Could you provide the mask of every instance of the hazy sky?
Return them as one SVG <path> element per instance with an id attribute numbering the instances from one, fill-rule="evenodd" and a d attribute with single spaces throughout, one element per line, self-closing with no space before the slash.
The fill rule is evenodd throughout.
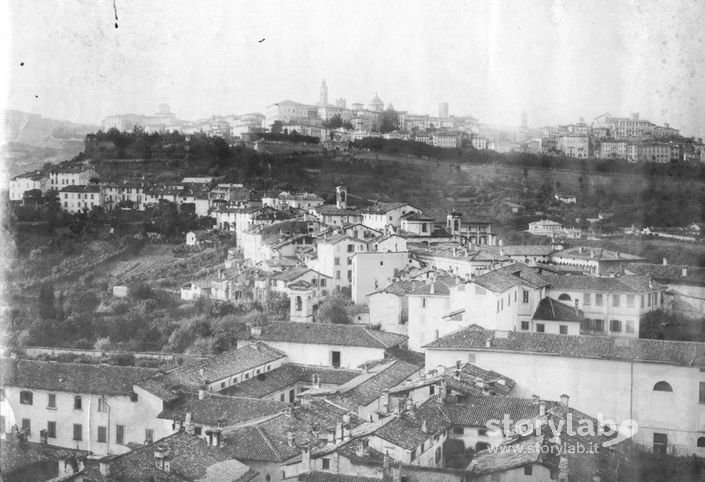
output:
<path id="1" fill-rule="evenodd" d="M 1 13 L 0 30 L 12 33 L 0 51 L 7 59 L 0 90 L 6 92 L 6 106 L 55 118 L 97 123 L 107 115 L 130 112 L 144 114 L 156 112 L 158 103 L 167 102 L 180 119 L 195 119 L 212 115 L 263 111 L 267 105 L 285 99 L 315 103 L 322 78 L 327 79 L 330 100 L 341 97 L 366 104 L 377 91 L 385 103 L 393 102 L 396 109 L 436 114 L 439 102 L 449 102 L 451 115 L 473 114 L 483 122 L 517 124 L 524 109 L 532 126 L 591 119 L 606 111 L 618 116 L 636 112 L 657 123 L 669 122 L 687 135 L 705 136 L 705 0 L 621 1 L 616 0 L 416 1 L 240 1 L 116 0 L 119 28 L 114 28 L 113 2 L 109 0 L 9 0 Z"/>

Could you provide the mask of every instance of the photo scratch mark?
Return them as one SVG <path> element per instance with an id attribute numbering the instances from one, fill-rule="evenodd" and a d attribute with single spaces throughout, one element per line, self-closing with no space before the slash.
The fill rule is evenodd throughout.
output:
<path id="1" fill-rule="evenodd" d="M 265 41 L 267 39 L 263 38 L 257 42 L 261 43 Z"/>
<path id="2" fill-rule="evenodd" d="M 116 4 L 116 0 L 113 0 L 114 14 L 115 19 L 115 23 L 114 25 L 117 30 L 118 27 L 118 17 Z"/>

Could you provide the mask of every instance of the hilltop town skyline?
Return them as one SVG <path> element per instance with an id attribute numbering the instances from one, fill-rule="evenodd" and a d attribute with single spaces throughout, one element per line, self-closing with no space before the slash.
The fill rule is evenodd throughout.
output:
<path id="1" fill-rule="evenodd" d="M 185 119 L 261 111 L 268 105 L 286 99 L 307 103 L 316 100 L 320 79 L 327 79 L 332 97 L 365 103 L 377 92 L 385 102 L 413 113 L 436 113 L 438 102 L 449 102 L 451 115 L 472 115 L 490 124 L 516 125 L 525 110 L 533 126 L 573 122 L 582 116 L 588 120 L 606 112 L 623 116 L 635 111 L 659 124 L 670 122 L 688 136 L 705 136 L 705 95 L 696 86 L 705 75 L 704 35 L 698 27 L 705 18 L 702 4 L 683 0 L 679 2 L 570 4 L 563 2 L 479 3 L 471 9 L 459 2 L 431 10 L 424 4 L 386 5 L 311 2 L 304 13 L 284 4 L 261 5 L 215 4 L 207 11 L 176 4 L 165 10 L 129 1 L 113 5 L 63 4 L 61 8 L 29 2 L 9 3 L 11 42 L 7 57 L 8 75 L 0 87 L 8 93 L 5 107 L 68 121 L 98 124 L 105 116 L 128 112 L 148 114 L 158 103 L 167 103 Z M 38 27 L 33 29 L 16 28 L 29 22 Z"/>

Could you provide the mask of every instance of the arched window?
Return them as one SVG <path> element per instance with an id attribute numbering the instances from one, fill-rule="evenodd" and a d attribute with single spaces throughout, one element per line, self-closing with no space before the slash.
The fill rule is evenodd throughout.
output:
<path id="1" fill-rule="evenodd" d="M 664 381 L 658 381 L 654 386 L 653 391 L 669 392 L 673 392 L 671 385 L 668 383 Z"/>
<path id="2" fill-rule="evenodd" d="M 296 311 L 301 311 L 302 309 L 302 298 L 299 296 L 297 296 L 296 299 Z"/>
<path id="3" fill-rule="evenodd" d="M 699 437 L 697 440 L 697 447 L 700 448 L 705 448 L 705 437 Z"/>
<path id="4" fill-rule="evenodd" d="M 563 301 L 571 301 L 571 298 L 569 294 L 565 293 L 562 293 L 558 298 L 558 300 Z"/>

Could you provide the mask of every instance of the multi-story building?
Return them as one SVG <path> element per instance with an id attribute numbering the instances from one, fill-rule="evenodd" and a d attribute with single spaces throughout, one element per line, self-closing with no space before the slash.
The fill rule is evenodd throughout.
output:
<path id="1" fill-rule="evenodd" d="M 488 148 L 489 143 L 488 138 L 475 135 L 474 134 L 471 138 L 471 144 L 473 148 L 480 150 L 487 150 Z"/>
<path id="2" fill-rule="evenodd" d="M 76 185 L 87 185 L 90 181 L 90 180 L 98 177 L 97 173 L 94 169 L 86 167 L 83 165 L 68 165 L 64 166 L 58 166 L 51 169 L 49 173 L 49 184 L 48 188 L 54 190 L 60 190 L 67 186 Z"/>
<path id="3" fill-rule="evenodd" d="M 89 211 L 96 207 L 103 207 L 103 194 L 99 185 L 71 185 L 63 188 L 59 193 L 59 199 L 62 209 L 72 214 L 85 211 Z"/>
<path id="4" fill-rule="evenodd" d="M 273 124 L 278 121 L 283 123 L 307 121 L 318 118 L 318 110 L 317 106 L 309 104 L 305 104 L 288 100 L 284 100 L 266 107 L 266 126 L 269 127 Z"/>
<path id="5" fill-rule="evenodd" d="M 599 145 L 599 157 L 607 159 L 627 159 L 627 141 L 606 140 L 602 140 Z"/>
<path id="6" fill-rule="evenodd" d="M 671 161 L 673 157 L 673 152 L 672 145 L 668 143 L 649 142 L 647 143 L 643 143 L 635 144 L 628 156 L 628 160 L 632 162 L 646 162 L 667 163 Z"/>
<path id="7" fill-rule="evenodd" d="M 384 232 L 388 226 L 400 227 L 402 218 L 409 214 L 422 214 L 421 210 L 407 203 L 378 203 L 378 204 L 362 212 L 362 224 L 370 228 Z"/>
<path id="8" fill-rule="evenodd" d="M 28 441 L 49 443 L 57 446 L 87 450 L 97 454 L 120 454 L 130 450 L 129 445 L 155 441 L 171 433 L 171 425 L 156 418 L 163 408 L 162 400 L 139 387 L 140 383 L 157 374 L 157 370 L 144 368 L 74 363 L 63 363 L 26 360 L 2 359 L 3 371 L 7 376 L 3 381 L 3 396 L 7 402 L 9 412 L 2 414 L 2 425 L 5 430 L 14 425 L 26 433 Z"/>
<path id="9" fill-rule="evenodd" d="M 21 174 L 12 178 L 9 183 L 9 199 L 12 201 L 21 201 L 25 192 L 32 190 L 39 190 L 43 193 L 47 191 L 49 182 L 49 180 L 43 172 L 38 171 Z"/>
<path id="10" fill-rule="evenodd" d="M 565 394 L 570 395 L 571 406 L 587 413 L 597 413 L 626 429 L 630 420 L 638 422 L 638 431 L 632 436 L 635 442 L 656 452 L 680 455 L 705 455 L 705 347 L 703 343 L 600 336 L 565 336 L 541 333 L 486 330 L 476 327 L 469 327 L 425 345 L 426 369 L 453 366 L 470 361 L 486 369 L 498 371 L 517 382 L 511 394 L 517 397 L 539 396 L 542 400 L 556 400 Z"/>
<path id="11" fill-rule="evenodd" d="M 584 318 L 582 332 L 588 334 L 634 337 L 639 338 L 639 326 L 641 315 L 662 308 L 664 303 L 665 286 L 653 281 L 647 276 L 626 275 L 617 277 L 605 277 L 578 275 L 545 275 L 541 276 L 550 284 L 546 295 L 567 305 L 581 310 Z"/>
<path id="12" fill-rule="evenodd" d="M 145 206 L 143 202 L 144 200 L 144 193 L 146 186 L 140 182 L 136 182 L 124 181 L 126 182 L 106 183 L 101 183 L 101 190 L 104 207 L 108 212 L 118 207 L 131 207 L 132 209 L 143 210 Z"/>
<path id="13" fill-rule="evenodd" d="M 558 138 L 557 148 L 568 157 L 581 158 L 587 158 L 592 157 L 592 146 L 589 135 L 566 135 Z"/>
<path id="14" fill-rule="evenodd" d="M 332 286 L 338 291 L 342 289 L 351 287 L 353 280 L 353 258 L 356 253 L 364 252 L 368 250 L 368 244 L 364 240 L 356 239 L 346 235 L 334 234 L 319 239 L 317 246 L 317 257 L 308 262 L 308 267 L 326 275 L 332 277 Z"/>

